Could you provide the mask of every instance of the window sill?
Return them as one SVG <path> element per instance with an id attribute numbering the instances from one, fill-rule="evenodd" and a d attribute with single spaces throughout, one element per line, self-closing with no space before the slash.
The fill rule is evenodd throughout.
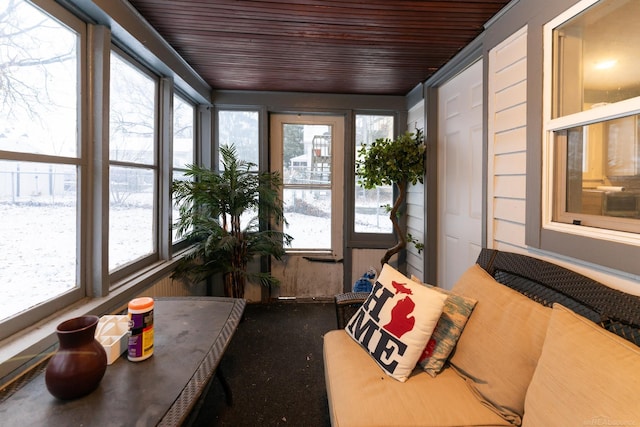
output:
<path id="1" fill-rule="evenodd" d="M 640 236 L 636 233 L 631 233 L 587 226 L 585 225 L 577 225 L 555 222 L 549 222 L 544 227 L 544 229 L 580 236 L 587 238 L 595 239 L 627 245 L 640 246 Z"/>
<path id="2" fill-rule="evenodd" d="M 608 268 L 612 274 L 621 275 L 633 275 L 635 282 L 640 276 L 640 264 L 635 260 L 640 259 L 640 246 L 631 241 L 616 240 L 609 234 L 617 232 L 608 231 L 603 234 L 578 234 L 575 229 L 582 226 L 573 226 L 574 230 L 571 230 L 571 226 L 563 224 L 552 226 L 546 226 L 540 230 L 540 241 L 537 247 L 542 250 L 566 256 L 575 259 L 585 261 L 594 265 L 598 269 Z"/>

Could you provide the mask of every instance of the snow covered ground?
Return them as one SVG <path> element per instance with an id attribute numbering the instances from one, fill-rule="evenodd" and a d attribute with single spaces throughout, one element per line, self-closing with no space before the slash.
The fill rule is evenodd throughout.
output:
<path id="1" fill-rule="evenodd" d="M 75 207 L 72 203 L 64 204 L 22 204 L 0 203 L 0 231 L 0 319 L 4 319 L 74 288 L 76 281 L 76 234 Z M 112 237 L 116 243 L 111 250 L 111 265 L 120 265 L 131 259 L 132 255 L 142 255 L 150 253 L 152 249 L 151 223 L 152 219 L 151 210 L 142 207 L 115 210 L 114 219 L 118 225 L 114 230 Z"/>
<path id="2" fill-rule="evenodd" d="M 75 205 L 70 201 L 66 203 L 47 204 L 43 203 L 26 203 L 22 204 L 0 203 L 0 257 L 0 321 L 72 289 L 76 282 L 76 241 L 75 228 Z M 119 225 L 112 228 L 112 237 L 118 244 L 112 245 L 110 265 L 119 265 L 131 259 L 132 254 L 147 255 L 152 249 L 152 238 L 150 230 L 152 218 L 151 209 L 142 207 L 129 207 L 113 211 L 113 222 Z M 290 226 L 284 230 L 294 236 L 296 248 L 313 248 L 330 245 L 330 218 L 290 212 L 285 214 Z M 367 223 L 360 225 L 375 230 L 376 216 L 362 217 Z"/>
<path id="3" fill-rule="evenodd" d="M 9 204 L 0 204 L 0 237 L 0 313 L 1 320 L 72 288 L 75 283 L 75 253 L 76 247 L 75 234 L 67 231 L 75 229 L 74 206 L 44 205 L 40 206 Z"/>

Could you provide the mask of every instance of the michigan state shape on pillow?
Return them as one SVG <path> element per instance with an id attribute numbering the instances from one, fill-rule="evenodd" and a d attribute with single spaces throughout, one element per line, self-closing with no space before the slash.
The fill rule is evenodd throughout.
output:
<path id="1" fill-rule="evenodd" d="M 349 335 L 363 347 L 386 373 L 396 379 L 403 382 L 409 377 L 434 329 L 443 309 L 447 296 L 409 279 L 389 265 L 385 264 L 368 298 L 350 320 L 345 329 Z"/>

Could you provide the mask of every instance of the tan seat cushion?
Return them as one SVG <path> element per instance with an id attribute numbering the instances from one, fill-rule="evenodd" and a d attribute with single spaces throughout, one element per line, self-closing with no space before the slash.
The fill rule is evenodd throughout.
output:
<path id="1" fill-rule="evenodd" d="M 461 295 L 479 300 L 467 323 L 450 360 L 451 365 L 466 378 L 469 385 L 479 397 L 492 406 L 508 420 L 519 425 L 524 409 L 525 395 L 541 353 L 548 323 L 552 310 L 537 303 L 496 281 L 477 264 L 468 269 L 454 286 L 453 291 Z"/>
<path id="2" fill-rule="evenodd" d="M 591 322 L 557 303 L 553 310 L 544 347 L 526 397 L 523 427 L 584 425 L 612 426 L 640 425 L 640 381 L 637 376 L 640 371 L 640 348 Z"/>
<path id="3" fill-rule="evenodd" d="M 350 338 L 344 330 L 333 330 L 324 335 L 324 358 L 325 376 L 331 419 L 333 427 L 419 426 L 423 427 L 472 426 L 504 426 L 510 424 L 480 402 L 469 389 L 462 378 L 450 369 L 446 369 L 434 378 L 418 367 L 404 384 L 386 376 L 363 348 Z"/>

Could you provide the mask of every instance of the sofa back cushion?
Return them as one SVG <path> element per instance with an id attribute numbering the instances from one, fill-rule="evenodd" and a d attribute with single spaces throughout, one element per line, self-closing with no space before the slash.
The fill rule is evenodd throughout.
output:
<path id="1" fill-rule="evenodd" d="M 467 270 L 454 286 L 453 291 L 460 295 L 479 300 L 462 333 L 450 362 L 459 374 L 463 376 L 481 400 L 492 407 L 507 420 L 519 425 L 524 409 L 525 395 L 541 353 L 547 327 L 552 310 L 495 281 L 489 274 L 478 265 L 474 265 Z"/>
<path id="2" fill-rule="evenodd" d="M 640 405 L 638 401 L 640 394 L 640 382 L 637 377 L 640 370 L 640 348 L 560 305 L 555 303 L 544 347 L 526 397 L 523 427 L 533 427 L 551 425 L 637 425 L 640 421 Z"/>

